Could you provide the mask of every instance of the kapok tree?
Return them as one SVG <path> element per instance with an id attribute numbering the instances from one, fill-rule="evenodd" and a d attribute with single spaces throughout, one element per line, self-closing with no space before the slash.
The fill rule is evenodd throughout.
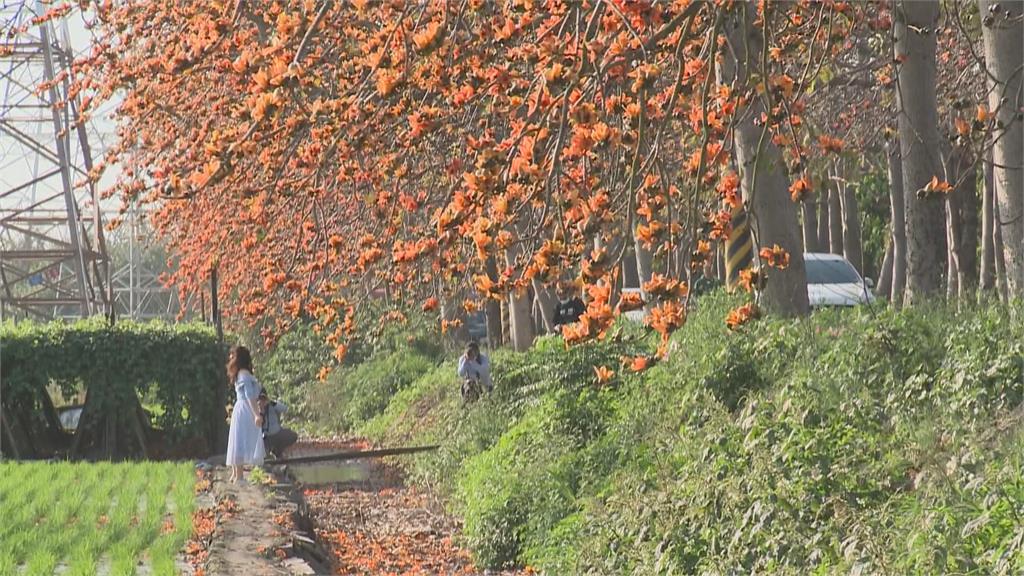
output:
<path id="1" fill-rule="evenodd" d="M 154 224 L 175 252 L 179 266 L 172 279 L 185 294 L 196 292 L 213 266 L 235 304 L 230 310 L 262 326 L 268 339 L 299 317 L 312 317 L 342 358 L 358 302 L 379 289 L 432 310 L 442 302 L 474 309 L 486 298 L 508 303 L 517 347 L 530 344 L 528 294 L 544 295 L 557 281 L 572 277 L 582 284 L 589 304 L 582 320 L 564 332 L 569 343 L 603 336 L 619 311 L 647 306 L 650 326 L 665 339 L 685 321 L 687 275 L 728 231 L 729 213 L 740 204 L 750 211 L 763 262 L 745 276 L 759 299 L 731 316 L 736 327 L 764 308 L 786 314 L 805 314 L 807 306 L 795 203 L 813 191 L 803 167 L 823 150 L 808 135 L 800 116 L 811 68 L 841 50 L 836 40 L 863 22 L 862 6 L 843 3 L 550 1 L 469 2 L 258 2 L 170 4 L 141 1 L 93 6 L 100 41 L 92 55 L 78 63 L 77 86 L 98 101 L 120 93 L 120 144 L 106 159 L 124 167 L 115 193 L 127 203 L 155 204 Z M 644 297 L 619 299 L 626 258 L 635 258 Z"/>

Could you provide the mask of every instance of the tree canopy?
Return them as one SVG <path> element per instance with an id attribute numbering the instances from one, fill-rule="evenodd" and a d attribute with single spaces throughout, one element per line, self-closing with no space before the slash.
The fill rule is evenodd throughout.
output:
<path id="1" fill-rule="evenodd" d="M 76 63 L 76 86 L 94 103 L 120 93 L 119 144 L 105 160 L 122 165 L 122 177 L 112 195 L 156 207 L 154 223 L 178 257 L 173 280 L 185 294 L 199 291 L 213 266 L 236 304 L 232 310 L 260 325 L 269 340 L 300 316 L 314 318 L 341 358 L 359 300 L 381 290 L 429 310 L 441 307 L 477 310 L 484 301 L 540 293 L 570 278 L 582 285 L 589 305 L 583 319 L 565 332 L 569 342 L 601 337 L 618 312 L 646 305 L 649 325 L 665 337 L 685 321 L 687 280 L 728 233 L 733 209 L 742 206 L 752 214 L 759 261 L 743 277 L 752 294 L 789 274 L 803 283 L 802 250 L 772 242 L 778 221 L 827 184 L 818 175 L 850 146 L 874 148 L 895 123 L 863 112 L 873 106 L 894 106 L 887 93 L 902 59 L 892 51 L 890 3 L 814 2 L 525 0 L 450 2 L 268 0 L 176 3 L 133 1 L 92 5 L 99 42 L 90 56 Z M 761 218 L 753 198 L 775 169 L 792 204 Z M 644 296 L 619 296 L 627 272 L 637 267 Z M 736 327 L 759 313 L 759 297 L 729 317 Z M 938 173 L 926 192 L 942 192 L 951 185 Z M 747 123 L 752 139 L 733 136 Z M 964 61 L 963 51 L 942 58 Z"/>

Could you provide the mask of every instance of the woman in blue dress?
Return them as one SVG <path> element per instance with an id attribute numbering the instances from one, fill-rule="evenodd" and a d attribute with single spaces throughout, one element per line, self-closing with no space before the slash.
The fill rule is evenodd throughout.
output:
<path id="1" fill-rule="evenodd" d="M 226 457 L 226 464 L 231 467 L 230 482 L 237 482 L 242 479 L 244 465 L 259 465 L 263 463 L 265 451 L 262 435 L 262 417 L 258 408 L 259 384 L 252 373 L 252 361 L 250 352 L 243 346 L 234 346 L 230 352 L 227 370 L 230 381 L 234 384 L 237 398 L 232 413 Z"/>

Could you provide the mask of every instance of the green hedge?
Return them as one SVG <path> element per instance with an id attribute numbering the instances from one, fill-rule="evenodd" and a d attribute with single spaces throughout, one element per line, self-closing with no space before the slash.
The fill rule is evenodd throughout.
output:
<path id="1" fill-rule="evenodd" d="M 155 400 L 163 409 L 154 422 L 173 438 L 207 437 L 224 413 L 224 407 L 217 404 L 218 387 L 226 387 L 223 367 L 224 357 L 212 328 L 201 324 L 183 324 L 119 322 L 112 327 L 102 319 L 97 318 L 71 323 L 5 323 L 0 326 L 0 368 L 4 406 L 15 409 L 33 405 L 35 396 L 48 385 L 57 385 L 67 398 L 84 389 L 88 390 L 90 409 L 107 414 L 119 414 L 129 406 L 137 406 L 136 398 L 146 397 Z"/>

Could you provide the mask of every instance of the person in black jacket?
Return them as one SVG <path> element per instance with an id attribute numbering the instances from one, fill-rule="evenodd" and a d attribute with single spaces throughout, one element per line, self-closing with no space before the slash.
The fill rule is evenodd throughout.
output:
<path id="1" fill-rule="evenodd" d="M 571 284 L 567 283 L 562 283 L 559 288 L 559 302 L 555 307 L 553 324 L 556 329 L 560 329 L 561 326 L 571 324 L 577 322 L 584 312 L 586 308 L 584 303 L 580 297 L 575 292 Z"/>

